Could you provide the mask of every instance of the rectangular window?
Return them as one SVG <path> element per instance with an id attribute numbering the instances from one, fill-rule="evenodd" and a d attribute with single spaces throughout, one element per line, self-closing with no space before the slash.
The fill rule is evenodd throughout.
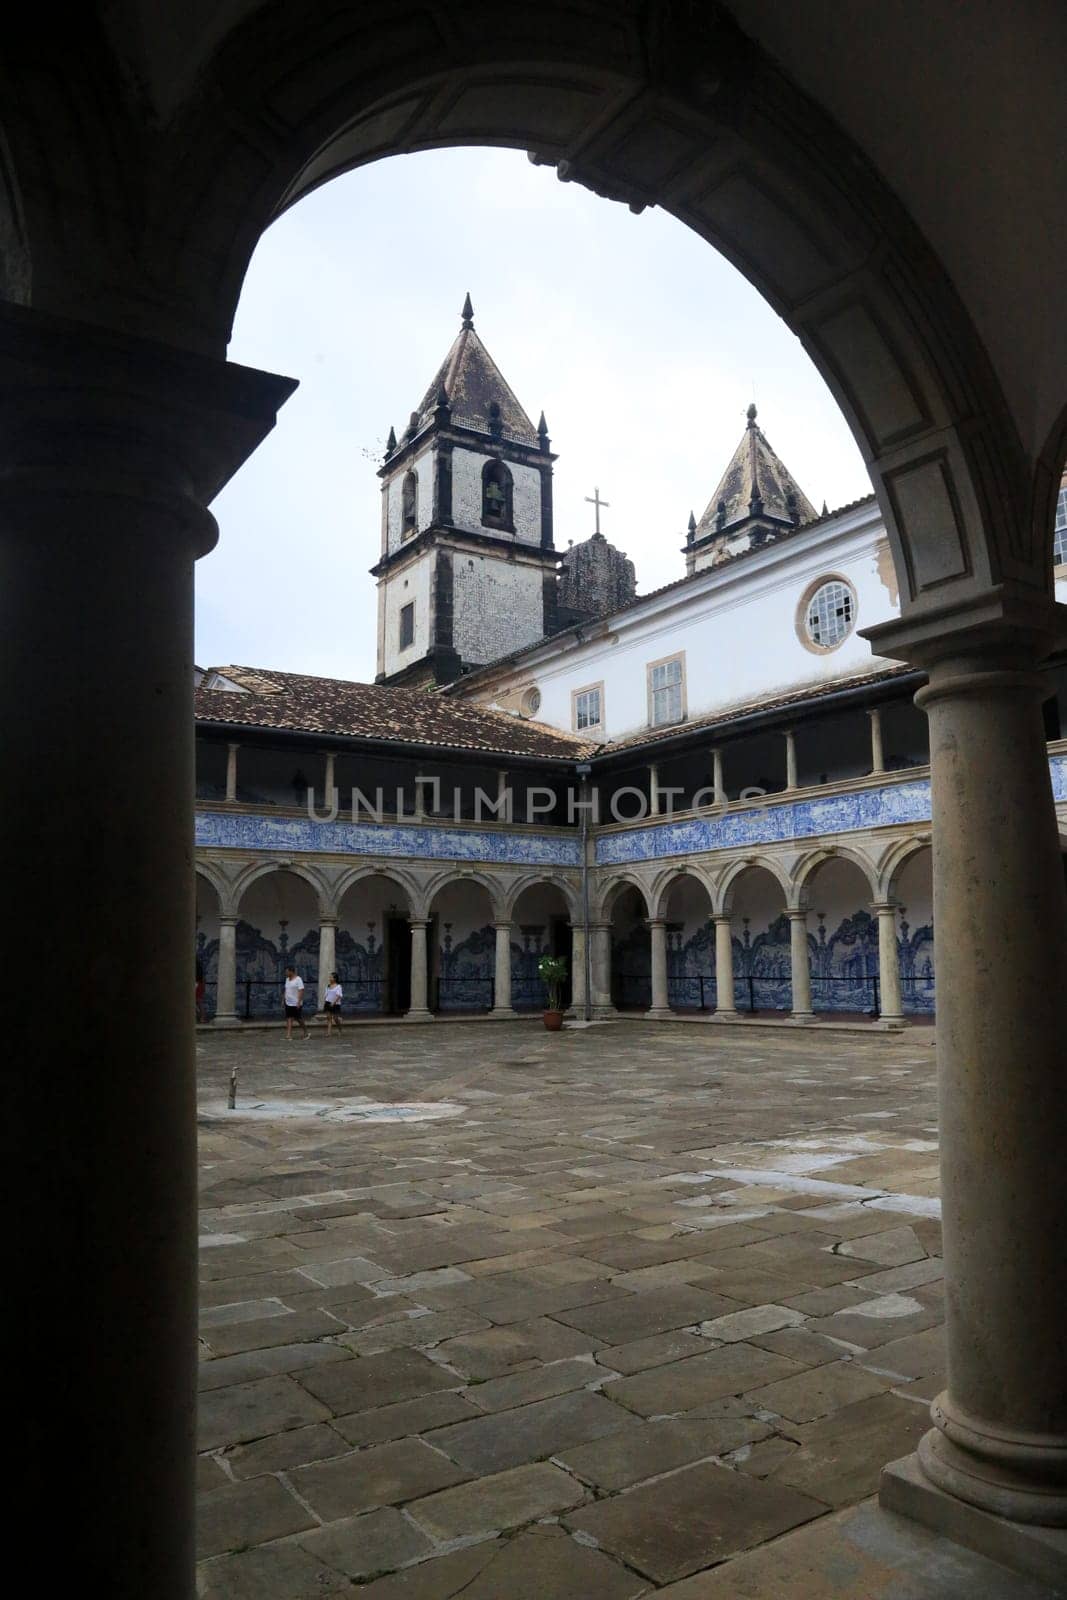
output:
<path id="1" fill-rule="evenodd" d="M 409 602 L 401 608 L 399 615 L 399 648 L 402 650 L 411 646 L 414 642 L 415 627 L 414 622 L 414 602 Z"/>
<path id="2" fill-rule="evenodd" d="M 649 665 L 648 672 L 649 722 L 654 727 L 680 722 L 685 718 L 685 697 L 684 656 L 680 655 Z"/>
<path id="3" fill-rule="evenodd" d="M 1054 540 L 1054 565 L 1058 567 L 1067 564 L 1067 486 L 1060 488 L 1057 500 Z"/>
<path id="4" fill-rule="evenodd" d="M 572 726 L 574 731 L 587 731 L 601 728 L 603 721 L 603 683 L 572 692 Z"/>

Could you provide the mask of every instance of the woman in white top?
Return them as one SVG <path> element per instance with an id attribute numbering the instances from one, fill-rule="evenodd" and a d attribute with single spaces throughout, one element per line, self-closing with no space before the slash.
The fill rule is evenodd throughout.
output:
<path id="1" fill-rule="evenodd" d="M 341 1016 L 343 993 L 337 973 L 332 973 L 324 995 L 323 1007 L 326 1015 L 327 1029 L 327 1037 L 335 1029 L 340 1032 L 342 1027 Z"/>

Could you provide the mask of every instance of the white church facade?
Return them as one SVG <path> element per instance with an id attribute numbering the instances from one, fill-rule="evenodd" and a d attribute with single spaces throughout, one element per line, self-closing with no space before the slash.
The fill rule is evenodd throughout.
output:
<path id="1" fill-rule="evenodd" d="M 727 1022 L 762 1017 L 864 1019 L 891 1029 L 936 1011 L 936 959 L 930 864 L 930 802 L 926 721 L 911 701 L 923 675 L 873 655 L 863 633 L 898 614 L 893 562 L 875 498 L 820 516 L 762 433 L 755 411 L 700 519 L 691 514 L 678 582 L 638 596 L 631 563 L 599 533 L 559 553 L 554 540 L 551 446 L 543 413 L 535 427 L 476 334 L 468 297 L 459 334 L 400 440 L 392 433 L 383 467 L 377 682 L 368 685 L 224 665 L 197 675 L 197 960 L 215 1026 L 276 1016 L 282 968 L 295 961 L 315 997 L 337 969 L 353 1014 L 409 1016 L 538 1012 L 543 1002 L 536 961 L 545 950 L 569 959 L 569 1001 L 576 1016 L 687 1016 Z M 1051 674 L 1045 721 L 1054 789 L 1067 839 L 1067 750 L 1058 718 L 1067 701 L 1067 666 Z M 1059 497 L 1057 592 L 1067 599 L 1067 485 Z"/>

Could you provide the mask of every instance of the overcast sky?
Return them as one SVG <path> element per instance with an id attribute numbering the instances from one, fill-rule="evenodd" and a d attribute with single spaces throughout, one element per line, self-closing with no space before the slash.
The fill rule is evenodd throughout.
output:
<path id="1" fill-rule="evenodd" d="M 603 532 L 635 561 L 640 592 L 684 575 L 681 547 L 690 508 L 700 517 L 744 429 L 746 406 L 755 399 L 764 433 L 816 507 L 842 505 L 869 492 L 869 481 L 850 432 L 798 341 L 741 275 L 686 227 L 658 209 L 636 216 L 510 151 L 476 149 L 434 152 L 379 162 L 326 185 L 281 218 L 262 238 L 248 273 L 230 348 L 232 360 L 300 379 L 273 432 L 214 504 L 222 537 L 197 570 L 197 660 L 203 666 L 235 663 L 368 681 L 375 673 L 376 589 L 367 569 L 379 558 L 379 466 L 390 424 L 400 433 L 457 333 L 464 293 L 472 293 L 476 329 L 534 422 L 544 408 L 555 452 L 555 539 L 558 549 L 593 532 L 592 509 L 583 498 L 601 489 Z"/>

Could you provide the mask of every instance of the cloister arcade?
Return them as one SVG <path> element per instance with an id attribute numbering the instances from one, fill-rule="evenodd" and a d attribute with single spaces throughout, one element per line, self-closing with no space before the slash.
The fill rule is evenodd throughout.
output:
<path id="1" fill-rule="evenodd" d="M 911 835 L 886 844 L 873 836 L 862 847 L 828 844 L 799 856 L 788 850 L 723 860 L 717 857 L 593 874 L 589 931 L 592 1016 L 790 1017 L 811 1023 L 824 1013 L 897 1025 L 906 1017 L 934 1014 L 935 978 L 929 837 Z M 305 979 L 308 1008 L 315 1008 L 330 972 L 338 971 L 349 1017 L 507 1016 L 543 1010 L 544 990 L 536 967 L 542 953 L 563 956 L 569 969 L 564 999 L 574 1015 L 586 1014 L 585 938 L 578 872 L 542 877 L 497 867 L 429 869 L 419 863 L 364 863 L 354 868 L 316 862 L 240 862 L 219 857 L 199 863 L 197 877 L 197 967 L 206 984 L 205 1014 L 219 1026 L 278 1018 L 284 968 L 291 961 Z"/>

